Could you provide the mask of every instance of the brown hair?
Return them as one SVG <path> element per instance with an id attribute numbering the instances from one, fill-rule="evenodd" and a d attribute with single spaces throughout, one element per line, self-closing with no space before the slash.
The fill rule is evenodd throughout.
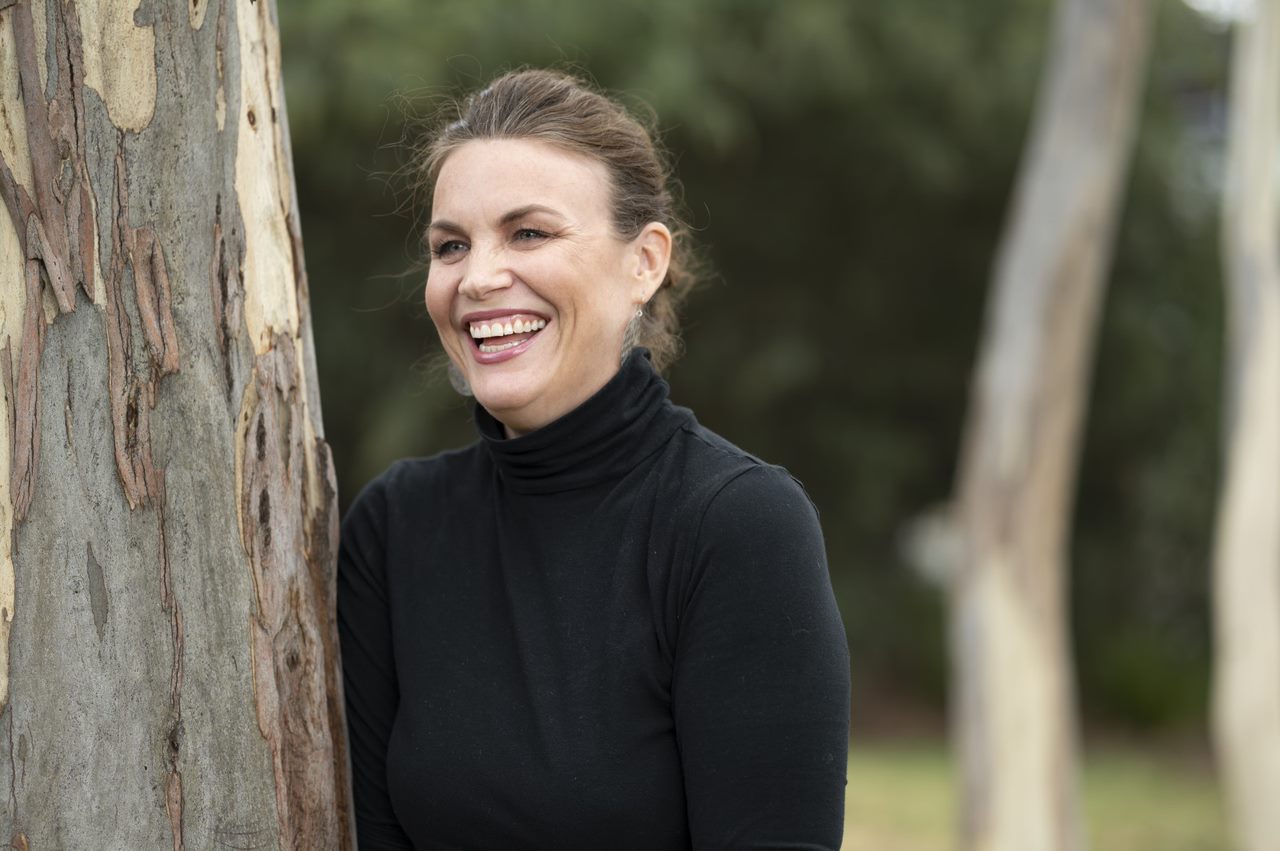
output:
<path id="1" fill-rule="evenodd" d="M 679 355 L 680 344 L 677 311 L 697 277 L 698 264 L 689 244 L 688 229 L 674 208 L 671 171 L 664 151 L 656 144 L 650 131 L 622 106 L 579 78 L 561 71 L 534 69 L 508 72 L 446 111 L 448 116 L 418 149 L 417 165 L 423 191 L 428 199 L 446 158 L 462 144 L 478 139 L 531 139 L 549 142 L 565 150 L 589 156 L 605 166 L 611 179 L 613 228 L 623 240 L 634 238 L 649 222 L 660 222 L 669 228 L 673 237 L 672 255 L 666 278 L 645 308 L 637 343 L 650 349 L 654 366 L 661 371 Z"/>

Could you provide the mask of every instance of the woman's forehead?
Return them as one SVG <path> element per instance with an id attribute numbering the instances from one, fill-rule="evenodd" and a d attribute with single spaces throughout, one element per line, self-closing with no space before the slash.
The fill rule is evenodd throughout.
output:
<path id="1" fill-rule="evenodd" d="M 464 215 L 489 219 L 499 218 L 518 208 L 548 208 L 570 217 L 608 216 L 609 183 L 607 170 L 602 163 L 584 155 L 566 150 L 546 141 L 522 139 L 493 139 L 468 141 L 451 153 L 441 167 L 434 191 L 432 214 L 434 218 L 453 219 Z"/>

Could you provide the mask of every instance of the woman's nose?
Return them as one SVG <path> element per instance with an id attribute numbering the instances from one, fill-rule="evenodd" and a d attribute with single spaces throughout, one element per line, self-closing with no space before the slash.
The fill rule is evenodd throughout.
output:
<path id="1" fill-rule="evenodd" d="M 510 287 L 513 282 L 513 274 L 509 266 L 504 262 L 501 252 L 493 251 L 473 251 L 468 260 L 467 268 L 459 289 L 463 295 L 476 300 L 481 300 L 494 292 Z"/>

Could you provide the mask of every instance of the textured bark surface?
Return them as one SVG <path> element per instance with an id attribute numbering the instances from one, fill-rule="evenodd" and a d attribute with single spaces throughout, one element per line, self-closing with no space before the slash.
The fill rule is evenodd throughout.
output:
<path id="1" fill-rule="evenodd" d="M 273 6 L 268 0 L 118 0 L 0 0 L 0 328 L 0 369 L 6 409 L 0 429 L 0 840 L 20 848 L 343 849 L 352 847 L 333 605 L 336 487 L 321 425 Z"/>
<path id="2" fill-rule="evenodd" d="M 1260 0 L 1253 21 L 1240 23 L 1234 46 L 1223 239 L 1229 324 L 1224 477 L 1218 520 L 1214 572 L 1215 649 L 1213 715 L 1215 742 L 1237 846 L 1244 851 L 1274 850 L 1280 836 L 1280 620 L 1280 230 L 1277 152 L 1280 148 L 1280 1 Z"/>
<path id="3" fill-rule="evenodd" d="M 1067 625 L 1066 546 L 1080 432 L 1098 309 L 1135 122 L 1149 38 L 1151 9 L 1149 0 L 1059 0 L 1048 61 L 1025 155 L 997 262 L 958 479 L 958 515 L 965 555 L 952 590 L 953 730 L 962 767 L 961 848 L 984 851 L 1074 851 L 1084 846 L 1077 799 L 1076 723 Z"/>

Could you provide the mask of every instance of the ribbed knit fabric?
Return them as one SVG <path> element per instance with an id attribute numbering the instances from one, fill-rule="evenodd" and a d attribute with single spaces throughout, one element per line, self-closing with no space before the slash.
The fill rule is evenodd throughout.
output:
<path id="1" fill-rule="evenodd" d="M 804 492 L 784 470 L 765 464 L 701 427 L 688 410 L 672 405 L 644 350 L 636 349 L 609 383 L 574 411 L 529 435 L 507 440 L 499 423 L 477 406 L 480 441 L 462 450 L 397 463 L 362 491 L 343 522 L 338 582 L 338 609 L 360 849 L 585 849 L 836 849 L 842 835 L 850 676 L 844 633 L 831 591 L 816 513 Z"/>

